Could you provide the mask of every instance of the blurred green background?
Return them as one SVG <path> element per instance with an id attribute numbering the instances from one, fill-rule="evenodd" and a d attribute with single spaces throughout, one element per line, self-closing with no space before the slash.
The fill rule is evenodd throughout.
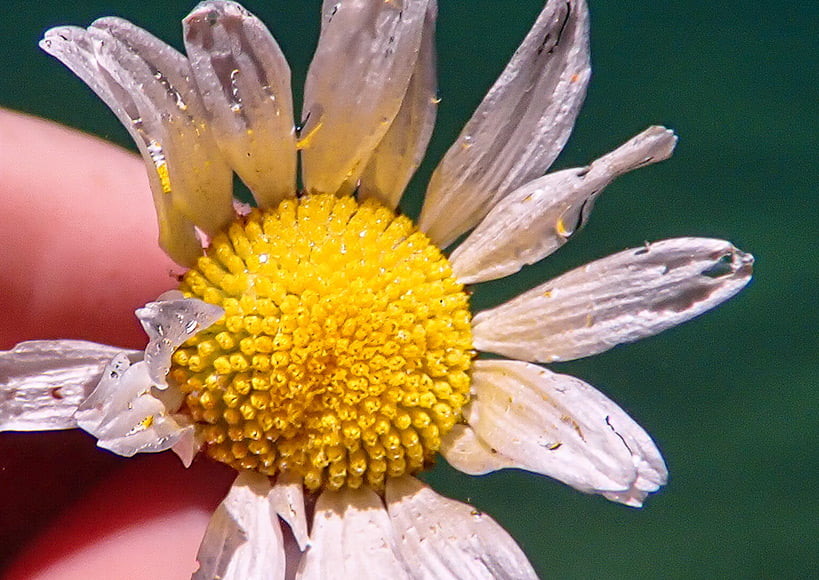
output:
<path id="1" fill-rule="evenodd" d="M 599 200 L 588 227 L 556 255 L 506 281 L 477 288 L 475 306 L 492 305 L 568 269 L 619 250 L 666 237 L 693 235 L 726 238 L 757 257 L 754 282 L 737 298 L 700 319 L 637 344 L 620 347 L 593 358 L 559 366 L 597 386 L 627 409 L 653 436 L 664 453 L 672 476 L 669 485 L 638 511 L 580 494 L 551 480 L 528 473 L 506 472 L 470 479 L 442 463 L 427 477 L 441 493 L 473 503 L 499 520 L 523 546 L 542 578 L 819 578 L 819 435 L 817 313 L 817 222 L 819 66 L 819 4 L 812 2 L 636 2 L 591 0 L 593 75 L 586 104 L 557 168 L 586 164 L 651 124 L 665 124 L 680 133 L 680 143 L 672 160 L 619 178 Z M 85 24 L 102 15 L 126 17 L 180 47 L 180 20 L 192 7 L 192 1 L 82 0 L 78 2 L 5 0 L 0 29 L 0 106 L 31 112 L 132 147 L 125 130 L 84 85 L 36 47 L 43 30 L 58 24 Z M 429 174 L 513 52 L 542 7 L 542 0 L 441 2 L 438 31 L 440 96 L 439 120 L 427 161 L 412 184 L 405 210 L 416 213 Z M 248 1 L 244 4 L 268 24 L 289 58 L 296 88 L 301 86 L 318 33 L 319 1 Z M 4 539 L 0 569 L 39 522 L 32 517 L 32 529 Z"/>

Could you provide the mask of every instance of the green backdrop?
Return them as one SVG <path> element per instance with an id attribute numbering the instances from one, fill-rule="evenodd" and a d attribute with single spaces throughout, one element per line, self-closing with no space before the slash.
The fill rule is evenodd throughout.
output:
<path id="1" fill-rule="evenodd" d="M 656 439 L 672 472 L 669 485 L 638 511 L 580 494 L 552 480 L 524 472 L 505 472 L 470 479 L 442 463 L 427 477 L 441 493 L 470 502 L 494 516 L 519 540 L 543 578 L 799 578 L 819 575 L 819 406 L 817 402 L 817 182 L 817 139 L 819 3 L 805 1 L 641 2 L 591 0 L 593 75 L 585 108 L 557 168 L 585 164 L 651 124 L 662 123 L 677 130 L 681 141 L 672 160 L 622 177 L 599 199 L 588 227 L 557 254 L 508 281 L 481 286 L 474 297 L 477 308 L 493 304 L 569 268 L 644 241 L 688 234 L 726 238 L 757 257 L 755 280 L 739 297 L 700 319 L 651 339 L 557 368 L 581 376 L 623 405 Z M 56 24 L 87 24 L 96 17 L 111 14 L 126 17 L 179 47 L 181 18 L 193 7 L 190 1 L 82 0 L 78 2 L 6 0 L 0 26 L 0 105 L 44 116 L 132 147 L 125 130 L 86 87 L 36 46 L 42 31 Z M 429 174 L 533 22 L 542 1 L 441 0 L 438 34 L 440 93 L 439 121 L 429 154 L 403 208 L 414 215 Z M 289 58 L 296 88 L 301 86 L 318 33 L 318 1 L 246 1 L 246 5 L 269 25 Z M 28 532 L 18 530 L 13 537 L 2 538 L 4 560 L 11 557 Z"/>

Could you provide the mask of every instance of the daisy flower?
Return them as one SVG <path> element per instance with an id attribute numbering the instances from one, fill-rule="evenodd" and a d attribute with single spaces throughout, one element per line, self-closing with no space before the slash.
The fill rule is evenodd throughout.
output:
<path id="1" fill-rule="evenodd" d="M 200 451 L 237 469 L 239 475 L 206 529 L 194 578 L 535 578 L 535 572 L 514 540 L 488 516 L 463 503 L 442 497 L 415 477 L 441 454 L 454 467 L 472 476 L 512 467 L 550 476 L 580 490 L 637 508 L 667 480 L 666 466 L 653 440 L 621 408 L 587 383 L 538 365 L 593 355 L 689 320 L 737 293 L 750 279 L 753 259 L 723 240 L 674 238 L 617 253 L 552 279 L 504 304 L 472 315 L 466 286 L 508 276 L 556 251 L 586 224 L 596 198 L 617 175 L 670 157 L 677 139 L 670 130 L 652 126 L 588 166 L 544 174 L 568 140 L 589 80 L 588 12 L 583 0 L 549 0 L 512 59 L 433 173 L 417 225 L 395 209 L 422 158 L 433 128 L 437 106 L 434 46 L 436 0 L 343 0 L 323 3 L 320 40 L 307 76 L 301 124 L 295 125 L 288 64 L 272 35 L 259 20 L 234 1 L 203 1 L 184 21 L 185 56 L 126 20 L 102 17 L 87 28 L 61 27 L 48 31 L 40 45 L 76 73 L 105 101 L 131 133 L 147 165 L 160 229 L 160 247 L 187 271 L 178 288 L 135 311 L 149 338 L 144 352 L 73 340 L 28 341 L 0 354 L 0 430 L 84 429 L 120 456 L 173 450 L 187 466 Z M 234 172 L 252 192 L 256 207 L 244 206 L 233 199 Z"/>

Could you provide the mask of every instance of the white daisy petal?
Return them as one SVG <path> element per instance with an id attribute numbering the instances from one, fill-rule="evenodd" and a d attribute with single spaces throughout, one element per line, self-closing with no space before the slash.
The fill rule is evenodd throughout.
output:
<path id="1" fill-rule="evenodd" d="M 477 314 L 473 320 L 474 346 L 478 349 L 528 361 L 545 362 L 575 359 L 603 352 L 618 344 L 630 342 L 655 334 L 695 317 L 735 295 L 750 281 L 754 257 L 738 250 L 726 241 L 702 238 L 675 238 L 624 251 L 590 263 L 539 286 L 500 306 Z"/>
<path id="2" fill-rule="evenodd" d="M 655 491 L 667 481 L 667 471 L 660 453 L 646 432 L 612 401 L 591 386 L 574 377 L 554 373 L 536 365 L 519 361 L 481 360 L 475 362 L 473 369 L 474 398 L 467 412 L 467 421 L 482 440 L 501 454 L 517 462 L 520 468 L 550 476 L 586 493 L 601 493 L 610 499 L 638 507 L 647 494 Z"/>
<path id="3" fill-rule="evenodd" d="M 451 466 L 468 475 L 481 475 L 502 469 L 518 467 L 517 463 L 501 454 L 481 440 L 472 428 L 467 425 L 456 424 L 451 431 L 441 437 L 441 444 L 440 453 Z"/>
<path id="4" fill-rule="evenodd" d="M 526 557 L 508 533 L 490 517 L 471 506 L 441 496 L 412 476 L 387 479 L 385 497 L 394 528 L 401 534 L 399 545 L 413 578 L 427 580 L 492 579 L 537 579 L 536 575 Z"/>
<path id="5" fill-rule="evenodd" d="M 318 46 L 306 78 L 301 137 L 303 178 L 307 191 L 327 193 L 348 193 L 354 189 L 374 149 L 384 136 L 402 104 L 417 59 L 428 0 L 381 1 L 361 0 L 324 0 L 322 9 L 323 19 Z"/>
<path id="6" fill-rule="evenodd" d="M 374 197 L 389 207 L 396 208 L 410 179 L 422 160 L 434 127 L 438 104 L 434 37 L 435 21 L 437 17 L 437 1 L 430 0 L 427 10 L 419 53 L 406 95 L 399 110 L 388 131 L 373 153 L 361 178 L 358 193 L 359 199 Z"/>
<path id="7" fill-rule="evenodd" d="M 281 472 L 278 477 L 268 497 L 273 512 L 287 522 L 292 531 L 300 550 L 304 551 L 309 541 L 303 482 L 302 478 L 294 475 L 290 472 Z"/>
<path id="8" fill-rule="evenodd" d="M 118 84 L 130 92 L 140 113 L 149 138 L 153 137 L 163 151 L 175 204 L 199 227 L 211 236 L 220 231 L 234 218 L 232 204 L 232 172 L 222 159 L 215 141 L 205 121 L 205 111 L 193 80 L 189 61 L 181 54 L 146 31 L 125 20 L 117 18 L 103 18 L 92 23 L 89 31 L 96 40 L 95 51 L 100 66 L 111 75 Z M 152 135 L 155 126 L 157 135 Z"/>
<path id="9" fill-rule="evenodd" d="M 115 355 L 123 353 L 123 349 L 115 347 L 77 340 L 43 340 L 23 342 L 8 351 L 0 351 L 0 431 L 32 431 L 68 429 L 77 427 L 74 415 L 77 408 L 99 382 L 106 366 Z M 138 351 L 125 351 L 124 355 L 134 361 L 141 359 L 142 353 Z"/>
<path id="10" fill-rule="evenodd" d="M 267 477 L 253 472 L 241 472 L 233 484 L 227 496 L 218 507 L 211 518 L 197 556 L 200 567 L 192 576 L 192 580 L 273 580 L 285 578 L 285 553 L 281 525 L 271 513 L 268 498 L 271 486 Z"/>
<path id="11" fill-rule="evenodd" d="M 158 388 L 163 389 L 167 387 L 165 378 L 171 367 L 171 357 L 177 348 L 198 332 L 210 326 L 224 315 L 224 310 L 220 307 L 194 298 L 185 298 L 181 292 L 170 290 L 156 300 L 136 310 L 136 315 L 150 339 L 145 351 L 145 359 L 151 379 Z"/>
<path id="12" fill-rule="evenodd" d="M 155 383 L 151 380 L 147 363 L 141 362 L 131 365 L 125 353 L 120 353 L 113 358 L 106 367 L 98 385 L 78 408 L 75 414 L 77 426 L 96 437 L 99 446 L 124 456 L 130 456 L 142 452 L 159 452 L 173 448 L 184 462 L 189 465 L 196 447 L 194 440 L 194 429 L 187 416 L 173 415 L 177 408 L 169 408 L 154 389 Z M 172 397 L 176 401 L 181 401 L 181 397 Z"/>
<path id="13" fill-rule="evenodd" d="M 411 578 L 402 561 L 391 521 L 379 496 L 371 489 L 362 487 L 356 490 L 344 488 L 340 491 L 325 491 L 319 497 L 316 504 L 311 535 L 311 544 L 301 560 L 296 580 L 325 580 L 329 578 L 341 580 L 360 580 L 364 578 L 379 578 L 398 580 Z"/>
<path id="14" fill-rule="evenodd" d="M 74 27 L 63 27 L 49 30 L 40 44 L 42 48 L 60 60 L 92 88 L 114 112 L 133 137 L 149 169 L 148 173 L 159 222 L 160 244 L 171 257 L 181 264 L 191 265 L 202 251 L 194 231 L 194 224 L 212 235 L 232 220 L 232 173 L 221 157 L 204 121 L 204 111 L 191 78 L 190 66 L 186 58 L 148 33 L 121 19 L 105 18 L 96 21 L 86 30 Z"/>
<path id="15" fill-rule="evenodd" d="M 195 79 L 212 124 L 213 133 L 223 154 L 236 172 L 248 186 L 261 207 L 275 207 L 283 198 L 295 196 L 296 150 L 289 66 L 277 43 L 262 22 L 237 3 L 222 1 L 201 2 L 184 21 L 186 47 Z"/>
<path id="16" fill-rule="evenodd" d="M 676 143 L 674 132 L 654 125 L 587 167 L 564 170 L 536 179 L 517 189 L 499 202 L 480 224 L 450 256 L 453 271 L 461 283 L 470 284 L 507 276 L 518 271 L 525 265 L 535 263 L 555 251 L 585 225 L 596 198 L 616 177 L 634 169 L 667 159 L 671 154 Z"/>
<path id="17" fill-rule="evenodd" d="M 550 0 L 518 50 L 442 160 L 431 178 L 418 226 L 441 247 L 445 247 L 478 223 L 505 195 L 534 178 L 543 175 L 565 145 L 583 101 L 590 73 L 588 42 L 588 13 L 584 0 Z"/>
<path id="18" fill-rule="evenodd" d="M 148 167 L 168 169 L 165 157 L 153 144 L 150 137 L 145 133 L 139 112 L 131 95 L 100 69 L 95 56 L 92 40 L 87 30 L 76 27 L 61 27 L 48 30 L 40 43 L 41 48 L 62 62 L 79 77 L 109 106 L 133 137 Z M 153 193 L 159 228 L 159 243 L 168 255 L 181 264 L 191 264 L 201 253 L 201 245 L 196 235 L 193 222 L 174 205 L 171 197 L 164 194 L 164 182 L 157 170 L 148 170 L 150 186 Z"/>

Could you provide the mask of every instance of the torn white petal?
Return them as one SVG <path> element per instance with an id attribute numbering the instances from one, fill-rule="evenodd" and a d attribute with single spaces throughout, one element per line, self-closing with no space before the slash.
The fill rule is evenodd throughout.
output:
<path id="1" fill-rule="evenodd" d="M 374 151 L 360 180 L 358 192 L 359 199 L 376 198 L 385 205 L 394 209 L 398 204 L 409 181 L 422 160 L 434 127 L 438 104 L 434 36 L 437 7 L 437 0 L 429 0 L 418 57 L 407 91 L 400 108 L 389 129 Z"/>
<path id="2" fill-rule="evenodd" d="M 440 496 L 430 488 L 411 476 L 387 479 L 385 495 L 388 511 L 394 527 L 400 534 L 399 546 L 408 567 L 416 578 L 443 580 L 477 579 L 492 580 L 501 578 L 518 580 L 537 579 L 535 572 L 520 548 L 506 531 L 490 517 L 471 506 Z"/>
<path id="3" fill-rule="evenodd" d="M 269 495 L 269 502 L 274 514 L 282 518 L 290 527 L 300 550 L 305 551 L 309 541 L 307 519 L 304 495 L 304 487 L 302 478 L 287 471 L 280 473 Z"/>
<path id="4" fill-rule="evenodd" d="M 174 49 L 129 22 L 115 17 L 96 20 L 88 29 L 61 27 L 47 31 L 40 45 L 45 51 L 59 59 L 93 89 L 115 113 L 134 139 L 146 163 L 159 223 L 160 244 L 171 257 L 181 264 L 191 265 L 202 252 L 194 230 L 194 224 L 210 234 L 217 232 L 233 219 L 232 204 L 232 172 L 222 158 L 206 123 L 204 109 L 193 81 L 188 60 Z"/>
<path id="5" fill-rule="evenodd" d="M 163 389 L 167 387 L 165 378 L 170 369 L 173 352 L 196 333 L 207 328 L 224 315 L 224 311 L 221 307 L 193 298 L 184 298 L 180 292 L 172 291 L 164 294 L 155 301 L 147 304 L 143 307 L 136 310 L 136 315 L 150 339 L 145 351 L 145 361 L 148 367 L 151 379 L 158 388 Z"/>
<path id="6" fill-rule="evenodd" d="M 450 432 L 441 437 L 441 444 L 440 453 L 451 466 L 466 474 L 473 475 L 480 475 L 506 468 L 518 466 L 516 462 L 507 458 L 481 440 L 470 426 L 457 424 Z"/>
<path id="7" fill-rule="evenodd" d="M 77 340 L 41 340 L 20 343 L 8 351 L 0 351 L 0 431 L 31 431 L 69 429 L 77 426 L 74 414 L 77 408 L 87 397 L 99 381 L 107 364 L 116 354 L 121 353 L 128 359 L 135 362 L 143 356 L 140 351 L 124 351 L 120 348 Z"/>
<path id="8" fill-rule="evenodd" d="M 532 181 L 517 189 L 500 201 L 450 257 L 453 271 L 460 282 L 470 284 L 507 276 L 518 271 L 525 265 L 535 263 L 558 249 L 585 225 L 596 199 L 615 178 L 629 171 L 667 159 L 671 155 L 677 139 L 671 130 L 653 125 L 615 150 L 597 160 L 587 167 L 570 169 L 550 174 Z"/>
<path id="9" fill-rule="evenodd" d="M 373 151 L 384 136 L 401 106 L 416 62 L 428 0 L 406 2 L 359 0 L 336 1 L 324 0 L 322 8 L 323 19 L 318 45 L 306 77 L 300 146 L 302 150 L 303 180 L 307 191 L 323 193 L 349 193 L 354 189 Z"/>
<path id="10" fill-rule="evenodd" d="M 131 365 L 124 352 L 115 356 L 105 368 L 101 379 L 96 387 L 77 409 L 75 417 L 78 426 L 98 439 L 99 446 L 124 456 L 131 456 L 140 452 L 158 452 L 177 447 L 181 459 L 185 462 L 190 455 L 187 451 L 193 445 L 194 427 L 185 419 L 173 415 L 174 409 L 169 409 L 155 393 L 155 384 L 150 378 L 147 363 L 141 362 Z"/>
<path id="11" fill-rule="evenodd" d="M 200 568 L 192 575 L 192 580 L 283 580 L 285 576 L 285 553 L 282 532 L 278 519 L 271 514 L 268 498 L 271 486 L 267 477 L 254 472 L 241 472 L 233 484 L 227 496 L 217 508 L 209 523 L 197 555 Z"/>
<path id="12" fill-rule="evenodd" d="M 473 365 L 473 382 L 474 398 L 468 411 L 467 420 L 480 439 L 503 455 L 517 462 L 517 467 L 550 476 L 586 493 L 600 493 L 610 499 L 638 507 L 646 495 L 657 490 L 667 481 L 667 471 L 660 452 L 646 432 L 612 401 L 586 383 L 574 377 L 554 373 L 536 365 L 519 361 L 479 360 Z"/>
<path id="13" fill-rule="evenodd" d="M 529 361 L 544 362 L 575 359 L 603 352 L 618 344 L 630 342 L 653 335 L 697 316 L 735 295 L 751 280 L 753 257 L 740 251 L 726 241 L 702 238 L 675 238 L 624 251 L 590 263 L 543 284 L 498 307 L 478 313 L 473 320 L 473 340 L 477 349 Z"/>
<path id="14" fill-rule="evenodd" d="M 543 175 L 566 143 L 584 98 L 590 73 L 588 43 L 588 12 L 584 1 L 549 0 L 528 35 L 436 169 L 430 181 L 418 226 L 440 247 L 445 247 L 474 226 L 508 193 L 534 178 Z"/>
<path id="15" fill-rule="evenodd" d="M 213 132 L 220 149 L 233 168 L 250 189 L 260 207 L 276 207 L 281 200 L 295 195 L 296 163 L 296 149 L 289 67 L 283 54 L 270 32 L 259 19 L 235 2 L 210 1 L 200 3 L 183 22 L 186 49 L 197 85 L 212 125 Z"/>
<path id="16" fill-rule="evenodd" d="M 202 445 L 202 441 L 198 435 L 195 428 L 192 424 L 187 415 L 176 414 L 172 417 L 181 428 L 181 430 L 176 440 L 170 448 L 177 456 L 186 468 L 190 467 L 194 458 L 199 451 Z"/>
<path id="17" fill-rule="evenodd" d="M 408 579 L 414 577 L 404 565 L 397 543 L 396 533 L 380 497 L 369 488 L 363 487 L 356 490 L 345 488 L 340 491 L 325 491 L 319 497 L 316 504 L 311 535 L 311 545 L 302 557 L 296 579 L 301 580 L 360 580 L 364 578 L 381 578 L 393 580 Z"/>

